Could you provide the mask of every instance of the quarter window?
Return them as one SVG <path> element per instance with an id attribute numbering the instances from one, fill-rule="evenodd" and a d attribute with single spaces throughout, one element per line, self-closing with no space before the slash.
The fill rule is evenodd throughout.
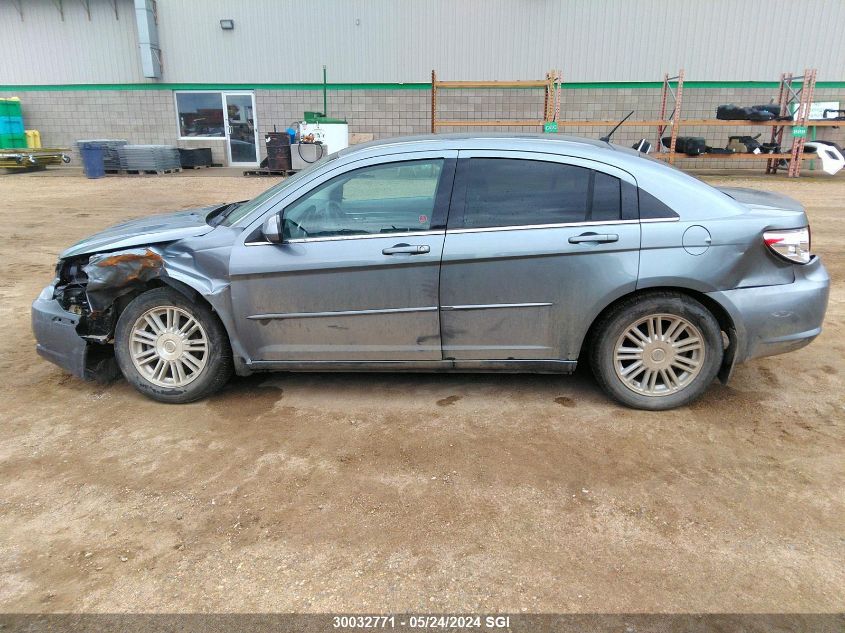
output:
<path id="1" fill-rule="evenodd" d="M 680 216 L 664 203 L 643 189 L 638 189 L 639 205 L 639 214 L 641 219 L 676 219 Z"/>
<path id="2" fill-rule="evenodd" d="M 288 239 L 403 233 L 430 230 L 438 185 L 443 167 L 443 159 L 399 162 L 362 168 L 335 177 L 286 208 L 283 215 L 283 235 Z"/>
<path id="3" fill-rule="evenodd" d="M 618 221 L 621 216 L 621 186 L 618 178 L 583 167 L 552 162 L 518 159 L 477 158 L 469 160 L 467 167 L 465 202 L 462 224 L 464 228 L 482 228 L 507 226 L 557 224 L 590 221 Z"/>

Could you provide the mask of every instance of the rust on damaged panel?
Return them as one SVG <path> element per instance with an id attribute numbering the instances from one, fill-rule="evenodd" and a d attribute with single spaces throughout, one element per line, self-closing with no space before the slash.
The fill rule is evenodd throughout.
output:
<path id="1" fill-rule="evenodd" d="M 119 296 L 127 293 L 134 287 L 161 276 L 164 264 L 161 255 L 149 248 L 144 249 L 133 249 L 121 252 L 92 256 L 84 269 L 88 278 L 87 294 L 91 308 L 94 312 L 105 309 Z"/>

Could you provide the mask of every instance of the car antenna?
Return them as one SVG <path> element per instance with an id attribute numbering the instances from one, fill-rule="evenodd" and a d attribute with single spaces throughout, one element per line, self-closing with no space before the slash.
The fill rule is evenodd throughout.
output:
<path id="1" fill-rule="evenodd" d="M 632 111 L 627 114 L 607 135 L 598 139 L 604 142 L 609 142 L 611 137 L 620 126 L 629 118 L 636 112 L 632 110 Z"/>

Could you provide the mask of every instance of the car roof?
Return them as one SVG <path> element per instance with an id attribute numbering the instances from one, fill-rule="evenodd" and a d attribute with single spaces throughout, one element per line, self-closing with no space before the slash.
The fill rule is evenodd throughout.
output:
<path id="1" fill-rule="evenodd" d="M 431 134 L 399 137 L 376 140 L 348 147 L 338 154 L 342 157 L 369 150 L 388 149 L 406 149 L 412 151 L 423 151 L 429 149 L 467 149 L 481 146 L 492 149 L 519 149 L 528 146 L 539 146 L 552 153 L 556 153 L 568 150 L 587 150 L 585 149 L 612 151 L 613 147 L 610 143 L 593 139 L 564 135 L 551 135 L 519 133 L 454 133 L 452 134 Z"/>
<path id="2" fill-rule="evenodd" d="M 514 133 L 461 133 L 457 134 L 431 134 L 383 139 L 351 146 L 337 153 L 337 157 L 346 162 L 396 153 L 447 150 L 478 150 L 535 152 L 582 158 L 602 162 L 633 173 L 645 171 L 656 171 L 664 174 L 675 170 L 669 168 L 661 161 L 647 159 L 638 151 L 599 140 L 567 135 Z"/>

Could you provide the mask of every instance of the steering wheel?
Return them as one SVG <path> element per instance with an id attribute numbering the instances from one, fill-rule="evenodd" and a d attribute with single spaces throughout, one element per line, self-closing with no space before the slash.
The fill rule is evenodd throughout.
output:
<path id="1" fill-rule="evenodd" d="M 339 203 L 334 200 L 328 200 L 323 208 L 317 213 L 320 221 L 329 226 L 332 224 L 337 224 L 337 228 L 342 228 L 342 224 L 346 216 L 345 215 Z"/>
<path id="2" fill-rule="evenodd" d="M 308 237 L 308 231 L 297 222 L 288 218 L 284 218 L 284 222 L 286 226 L 291 226 L 303 234 L 304 237 Z"/>

